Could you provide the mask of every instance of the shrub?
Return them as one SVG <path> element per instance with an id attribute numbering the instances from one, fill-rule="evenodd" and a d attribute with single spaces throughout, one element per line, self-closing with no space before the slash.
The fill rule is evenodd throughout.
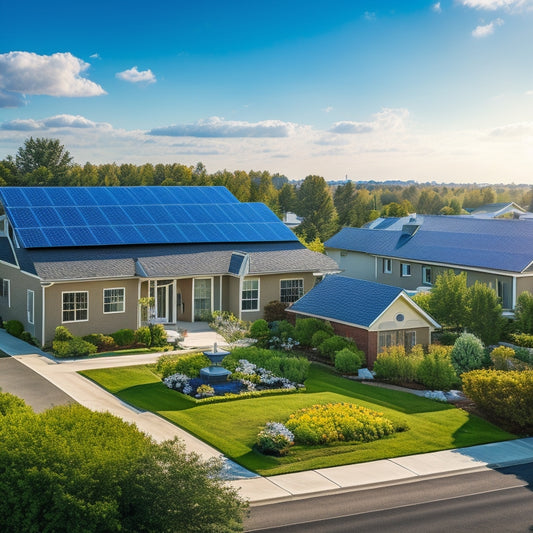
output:
<path id="1" fill-rule="evenodd" d="M 70 340 L 74 338 L 72 334 L 66 327 L 62 326 L 57 326 L 55 330 L 54 340 L 59 341 L 66 341 Z"/>
<path id="2" fill-rule="evenodd" d="M 15 337 L 20 337 L 24 330 L 24 326 L 23 326 L 22 322 L 21 322 L 17 320 L 10 320 L 6 322 L 5 327 L 6 331 L 11 335 Z"/>
<path id="3" fill-rule="evenodd" d="M 152 343 L 152 337 L 150 329 L 148 326 L 144 326 L 137 329 L 134 333 L 135 340 L 135 344 L 139 345 L 143 345 L 147 347 L 150 347 Z"/>
<path id="4" fill-rule="evenodd" d="M 110 336 L 99 333 L 94 333 L 96 334 L 91 334 L 83 337 L 83 340 L 90 343 L 96 345 L 99 351 L 107 351 L 111 349 L 115 346 L 115 340 Z"/>
<path id="5" fill-rule="evenodd" d="M 190 377 L 184 374 L 180 373 L 176 373 L 166 377 L 162 380 L 165 385 L 169 388 L 188 395 L 192 392 L 192 388 L 190 384 Z"/>
<path id="6" fill-rule="evenodd" d="M 458 378 L 451 360 L 451 352 L 452 348 L 448 346 L 430 345 L 427 355 L 425 353 L 417 366 L 416 373 L 416 380 L 427 388 L 434 390 L 449 390 L 458 383 Z"/>
<path id="7" fill-rule="evenodd" d="M 334 335 L 323 341 L 319 346 L 318 349 L 321 355 L 325 357 L 329 357 L 334 362 L 336 352 L 337 352 L 345 348 L 347 348 L 353 351 L 357 351 L 357 347 L 353 340 L 338 335 Z"/>
<path id="8" fill-rule="evenodd" d="M 285 304 L 279 301 L 270 301 L 264 308 L 264 319 L 270 323 L 270 322 L 286 320 L 287 316 L 285 309 L 287 308 L 287 304 Z"/>
<path id="9" fill-rule="evenodd" d="M 55 356 L 59 358 L 70 357 L 88 356 L 97 353 L 97 347 L 94 345 L 84 340 L 80 337 L 74 337 L 68 341 L 54 340 L 52 344 Z"/>
<path id="10" fill-rule="evenodd" d="M 509 370 L 512 365 L 512 361 L 515 356 L 515 352 L 512 348 L 504 346 L 498 346 L 491 351 L 490 354 L 491 363 L 496 370 Z"/>
<path id="11" fill-rule="evenodd" d="M 515 358 L 522 362 L 523 362 L 527 364 L 533 364 L 533 353 L 527 348 L 519 347 L 515 349 Z"/>
<path id="12" fill-rule="evenodd" d="M 268 342 L 271 349 L 278 350 L 282 349 L 287 350 L 291 350 L 294 346 L 299 344 L 296 338 L 295 330 L 294 326 L 285 320 L 272 322 L 270 328 L 270 337 Z"/>
<path id="13" fill-rule="evenodd" d="M 448 331 L 443 331 L 438 335 L 436 336 L 436 340 L 438 340 L 442 345 L 449 346 L 453 346 L 455 342 L 458 338 L 459 337 L 459 333 Z"/>
<path id="14" fill-rule="evenodd" d="M 452 363 L 458 375 L 468 371 L 481 368 L 483 363 L 484 349 L 482 342 L 475 336 L 469 333 L 462 333 L 454 344 L 451 354 Z"/>
<path id="15" fill-rule="evenodd" d="M 162 324 L 150 324 L 149 326 L 151 338 L 150 346 L 157 347 L 162 347 L 167 345 L 167 335 L 165 330 Z"/>
<path id="16" fill-rule="evenodd" d="M 527 291 L 523 291 L 518 297 L 515 309 L 515 320 L 518 328 L 522 333 L 533 334 L 533 295 Z"/>
<path id="17" fill-rule="evenodd" d="M 158 358 L 156 365 L 156 369 L 162 376 L 164 378 L 177 373 L 186 375 L 191 378 L 198 377 L 200 373 L 200 369 L 208 366 L 211 364 L 209 359 L 202 353 L 194 353 L 196 354 L 181 355 L 177 354 L 167 355 L 163 355 Z"/>
<path id="18" fill-rule="evenodd" d="M 302 346 L 310 347 L 313 334 L 317 331 L 321 330 L 326 331 L 333 335 L 334 331 L 330 323 L 316 318 L 300 318 L 296 319 L 295 332 L 295 337 Z"/>
<path id="19" fill-rule="evenodd" d="M 315 332 L 312 337 L 311 340 L 311 346 L 314 348 L 318 348 L 325 340 L 330 338 L 332 336 L 330 333 L 323 330 L 318 330 L 320 331 Z"/>
<path id="20" fill-rule="evenodd" d="M 261 347 L 263 348 L 267 346 L 268 340 L 270 336 L 270 332 L 267 321 L 263 319 L 259 319 L 252 323 L 250 330 L 250 337 L 257 340 L 257 346 Z"/>
<path id="21" fill-rule="evenodd" d="M 286 378 L 294 383 L 303 384 L 309 373 L 310 363 L 305 357 L 294 357 L 288 352 L 250 347 L 240 347 L 232 350 L 232 353 L 223 360 L 222 365 L 233 372 L 239 365 L 239 360 L 246 360 L 254 364 L 258 367 L 269 370 L 279 377 Z"/>
<path id="22" fill-rule="evenodd" d="M 283 424 L 276 422 L 267 422 L 265 428 L 258 433 L 256 443 L 259 451 L 264 454 L 279 456 L 284 456 L 288 454 L 290 446 L 294 444 L 294 434 L 286 428 Z"/>
<path id="23" fill-rule="evenodd" d="M 37 346 L 38 346 L 38 341 L 27 331 L 23 331 L 20 336 L 19 338 L 24 341 L 32 345 Z"/>
<path id="24" fill-rule="evenodd" d="M 369 442 L 391 434 L 397 430 L 392 422 L 386 418 L 380 413 L 351 403 L 332 403 L 323 405 L 315 405 L 302 409 L 291 415 L 285 425 L 294 434 L 295 442 L 305 444 L 322 444 L 339 441 L 346 441 Z"/>
<path id="25" fill-rule="evenodd" d="M 510 336 L 513 343 L 520 347 L 533 348 L 533 335 L 522 333 L 520 334 L 511 334 Z"/>
<path id="26" fill-rule="evenodd" d="M 132 329 L 125 328 L 118 331 L 110 335 L 115 342 L 117 346 L 121 347 L 128 346 L 132 346 L 135 341 L 135 335 Z"/>
<path id="27" fill-rule="evenodd" d="M 212 318 L 209 322 L 209 326 L 215 331 L 222 336 L 227 343 L 232 344 L 246 337 L 249 330 L 249 323 L 238 318 L 230 312 L 224 311 L 216 311 L 212 314 Z"/>
<path id="28" fill-rule="evenodd" d="M 196 388 L 196 397 L 199 398 L 206 398 L 211 397 L 215 395 L 215 389 L 211 386 L 207 384 L 203 384 Z"/>
<path id="29" fill-rule="evenodd" d="M 336 353 L 335 358 L 335 369 L 342 373 L 356 373 L 363 363 L 364 359 L 364 354 L 361 350 L 353 351 L 348 348 L 344 348 Z"/>
<path id="30" fill-rule="evenodd" d="M 31 413 L 32 411 L 31 407 L 26 404 L 24 400 L 10 393 L 4 392 L 0 392 L 0 415 L 3 416 L 16 413 L 27 414 Z"/>
<path id="31" fill-rule="evenodd" d="M 420 359 L 415 356 L 409 356 L 406 352 L 404 346 L 393 346 L 385 348 L 378 356 L 374 364 L 375 375 L 380 379 L 390 380 L 395 383 L 403 383 L 417 380 L 417 370 Z"/>
<path id="32" fill-rule="evenodd" d="M 475 402 L 477 406 L 490 416 L 502 422 L 509 423 L 525 432 L 531 432 L 533 428 L 533 370 L 518 371 L 476 370 L 462 374 L 463 390 L 467 396 Z"/>

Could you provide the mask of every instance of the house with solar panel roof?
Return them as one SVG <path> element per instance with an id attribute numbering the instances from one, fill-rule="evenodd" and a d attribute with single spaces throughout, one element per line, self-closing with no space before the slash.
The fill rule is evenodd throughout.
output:
<path id="1" fill-rule="evenodd" d="M 197 321 L 213 310 L 227 310 L 244 319 L 252 321 L 262 317 L 264 306 L 275 299 L 290 305 L 312 288 L 319 277 L 339 270 L 333 258 L 306 249 L 269 208 L 260 203 L 241 203 L 224 187 L 139 186 L 135 187 L 0 187 L 0 315 L 3 320 L 17 319 L 43 344 L 51 340 L 58 325 L 64 325 L 74 334 L 109 333 L 125 328 L 137 329 L 142 321 L 139 298 L 154 297 L 153 320 L 165 324 Z"/>
<path id="2" fill-rule="evenodd" d="M 469 216 L 445 216 L 413 215 L 399 218 L 380 218 L 361 228 L 344 228 L 325 243 L 326 253 L 337 262 L 344 275 L 402 288 L 408 291 L 429 290 L 439 274 L 451 269 L 457 274 L 462 272 L 466 273 L 468 286 L 473 285 L 477 281 L 492 286 L 500 297 L 504 310 L 513 310 L 519 295 L 525 291 L 533 292 L 533 219 L 506 219 L 480 218 Z"/>

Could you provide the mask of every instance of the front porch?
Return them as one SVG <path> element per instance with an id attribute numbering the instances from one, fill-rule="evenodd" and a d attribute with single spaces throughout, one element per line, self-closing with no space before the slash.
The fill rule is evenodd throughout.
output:
<path id="1" fill-rule="evenodd" d="M 210 328 L 207 322 L 198 321 L 198 322 L 180 322 L 174 323 L 167 323 L 163 324 L 166 331 L 169 342 L 173 342 L 173 338 L 181 332 L 186 331 L 186 335 L 179 341 L 179 345 L 183 348 L 189 350 L 196 349 L 203 350 L 212 349 L 215 342 L 220 347 L 227 346 L 225 340 L 217 333 Z"/>

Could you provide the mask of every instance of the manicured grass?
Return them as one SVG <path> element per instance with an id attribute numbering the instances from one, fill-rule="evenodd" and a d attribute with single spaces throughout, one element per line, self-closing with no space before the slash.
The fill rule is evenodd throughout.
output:
<path id="1" fill-rule="evenodd" d="M 328 369 L 313 363 L 306 385 L 306 393 L 264 397 L 201 405 L 164 386 L 150 365 L 86 371 L 82 373 L 123 400 L 139 408 L 152 411 L 173 422 L 218 449 L 226 455 L 247 468 L 263 475 L 271 475 L 361 462 L 479 444 L 515 438 L 516 437 L 481 419 L 447 404 L 425 399 L 411 394 L 362 384 L 336 376 Z M 355 444 L 344 443 L 322 446 L 293 446 L 288 456 L 280 458 L 264 456 L 253 449 L 257 433 L 267 421 L 286 421 L 290 414 L 299 409 L 316 403 L 349 402 L 382 412 L 388 419 L 408 425 L 409 430 L 371 443 Z"/>
<path id="2" fill-rule="evenodd" d="M 103 357 L 119 356 L 130 355 L 135 355 L 152 353 L 156 353 L 162 351 L 161 348 L 130 348 L 128 349 L 118 350 L 107 352 L 101 352 L 91 355 L 90 358 Z"/>

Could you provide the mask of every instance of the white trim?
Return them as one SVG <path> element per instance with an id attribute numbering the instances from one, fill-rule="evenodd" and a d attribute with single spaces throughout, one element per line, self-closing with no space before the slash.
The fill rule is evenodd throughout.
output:
<path id="1" fill-rule="evenodd" d="M 512 309 L 515 309 L 517 300 L 517 278 L 518 277 L 514 276 L 512 278 Z"/>
<path id="2" fill-rule="evenodd" d="M 28 324 L 34 325 L 35 323 L 35 291 L 31 289 L 27 289 L 27 318 Z M 32 319 L 30 321 L 30 304 L 29 306 L 30 300 L 30 293 L 31 295 L 31 317 Z"/>
<path id="3" fill-rule="evenodd" d="M 411 269 L 411 263 L 404 262 L 400 262 L 400 277 L 410 277 L 412 276 Z"/>
<path id="4" fill-rule="evenodd" d="M 301 311 L 290 309 L 292 308 L 286 308 L 284 311 L 289 312 L 296 314 L 303 315 L 307 316 L 337 323 L 349 326 L 355 327 L 369 331 L 370 331 L 370 327 L 368 327 L 351 322 L 349 322 L 333 318 Z"/>
<path id="5" fill-rule="evenodd" d="M 383 274 L 392 274 L 393 271 L 392 258 L 388 258 L 384 257 L 382 258 L 383 266 Z"/>
<path id="6" fill-rule="evenodd" d="M 125 313 L 126 309 L 126 291 L 125 287 L 113 287 L 109 288 L 103 288 L 102 291 L 103 300 L 102 301 L 102 308 L 103 314 L 116 314 Z M 122 290 L 123 292 L 123 302 L 122 300 L 123 307 L 122 311 L 105 311 L 106 302 L 105 299 L 106 299 L 105 294 L 106 291 L 110 291 L 112 290 Z"/>
<path id="7" fill-rule="evenodd" d="M 253 277 L 255 278 L 242 279 L 240 295 L 240 302 L 241 312 L 246 313 L 252 312 L 256 312 L 260 310 L 260 295 L 261 297 L 260 290 L 260 277 Z M 252 282 L 257 280 L 257 308 L 251 309 L 242 309 L 243 295 L 243 290 L 244 292 L 243 286 L 244 282 Z M 252 301 L 255 299 L 245 300 L 248 301 Z M 253 289 L 245 289 L 248 290 L 255 290 Z"/>
<path id="8" fill-rule="evenodd" d="M 196 280 L 205 279 L 210 279 L 210 308 L 212 313 L 214 306 L 214 294 L 213 296 L 214 281 L 213 283 L 214 277 L 212 276 L 198 276 L 192 277 L 192 306 L 191 304 L 192 310 L 191 321 L 195 323 L 195 284 Z M 188 278 L 191 278 L 189 275 Z"/>
<path id="9" fill-rule="evenodd" d="M 46 312 L 45 314 L 46 306 L 46 295 L 45 297 L 47 285 L 45 286 L 41 285 L 42 291 L 42 315 L 41 320 L 42 324 L 41 339 L 41 343 L 44 344 L 45 342 L 45 336 L 46 316 Z"/>
<path id="10" fill-rule="evenodd" d="M 61 299 L 62 306 L 61 304 L 61 323 L 67 323 L 88 322 L 89 320 L 89 291 L 62 291 L 61 294 L 62 298 Z M 81 320 L 72 320 L 64 321 L 63 319 L 64 307 L 63 309 L 64 299 L 63 301 L 64 294 L 75 294 L 77 293 L 86 293 L 87 295 L 87 319 Z M 76 310 L 74 310 L 75 315 L 76 314 Z"/>

